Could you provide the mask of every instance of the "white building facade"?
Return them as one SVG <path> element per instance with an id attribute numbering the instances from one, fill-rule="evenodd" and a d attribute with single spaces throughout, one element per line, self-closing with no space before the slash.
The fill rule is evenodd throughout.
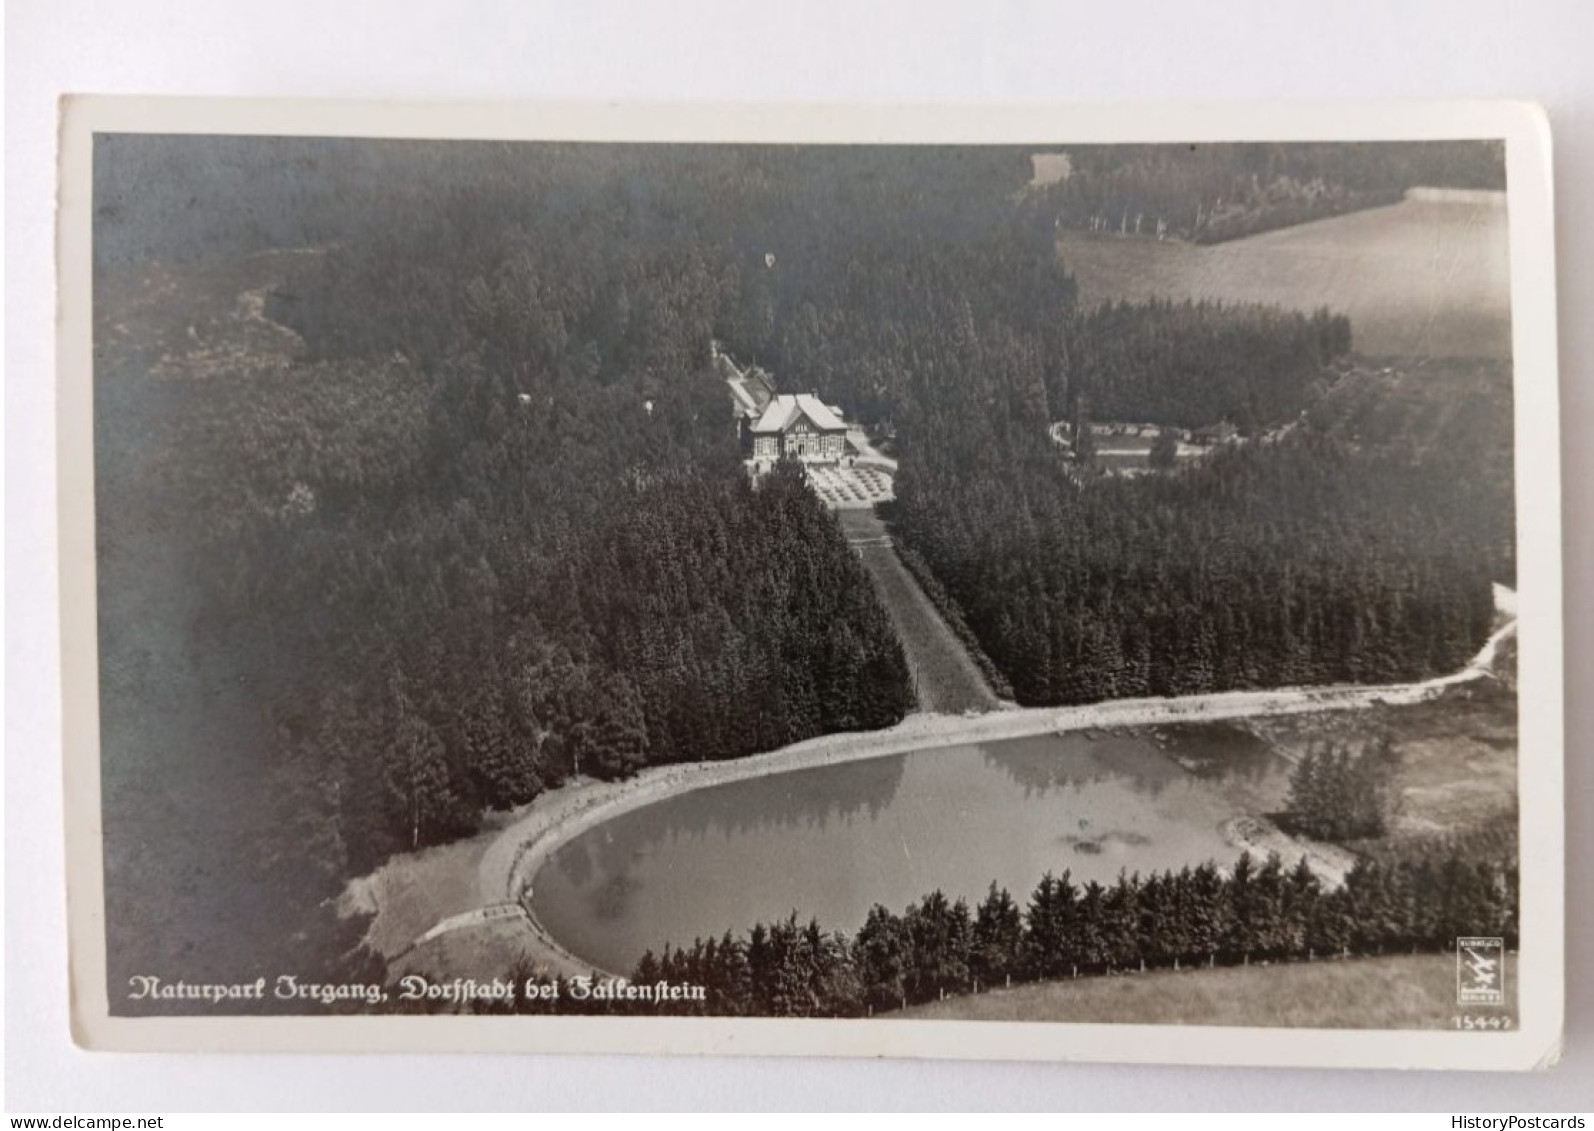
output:
<path id="1" fill-rule="evenodd" d="M 778 395 L 769 404 L 762 415 L 750 430 L 753 442 L 752 455 L 755 461 L 772 462 L 784 456 L 815 462 L 838 462 L 845 456 L 847 427 L 837 411 L 810 394 Z"/>

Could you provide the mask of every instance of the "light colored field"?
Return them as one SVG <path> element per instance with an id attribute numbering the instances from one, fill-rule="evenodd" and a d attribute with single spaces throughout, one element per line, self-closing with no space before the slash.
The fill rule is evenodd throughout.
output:
<path id="1" fill-rule="evenodd" d="M 1455 958 L 1450 954 L 1405 956 L 1153 972 L 1031 984 L 949 999 L 881 1016 L 896 1019 L 1153 1024 L 1355 1029 L 1452 1029 L 1457 1012 Z M 1507 1006 L 1466 1006 L 1470 1016 L 1513 1017 L 1516 958 L 1506 956 Z"/>
<path id="2" fill-rule="evenodd" d="M 859 550 L 862 560 L 887 611 L 905 651 L 917 701 L 923 710 L 950 714 L 994 710 L 1002 705 L 961 643 L 908 572 L 889 543 L 862 546 Z"/>
<path id="3" fill-rule="evenodd" d="M 1038 153 L 1031 155 L 1032 171 L 1031 186 L 1043 186 L 1068 179 L 1072 171 L 1072 159 L 1068 153 Z"/>
<path id="4" fill-rule="evenodd" d="M 1371 356 L 1510 357 L 1509 262 L 1504 194 L 1457 202 L 1415 199 L 1211 246 L 1065 231 L 1057 243 L 1066 267 L 1077 277 L 1083 304 L 1157 297 L 1267 303 L 1305 311 L 1325 306 L 1350 317 L 1355 349 Z"/>

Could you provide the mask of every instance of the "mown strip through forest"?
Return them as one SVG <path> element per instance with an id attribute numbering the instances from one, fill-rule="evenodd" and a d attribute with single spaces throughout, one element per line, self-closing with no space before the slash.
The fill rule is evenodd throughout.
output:
<path id="1" fill-rule="evenodd" d="M 992 710 L 1003 706 L 958 638 L 947 624 L 899 558 L 883 521 L 871 510 L 838 511 L 849 543 L 858 551 L 907 657 L 915 695 L 921 711 L 947 714 Z"/>

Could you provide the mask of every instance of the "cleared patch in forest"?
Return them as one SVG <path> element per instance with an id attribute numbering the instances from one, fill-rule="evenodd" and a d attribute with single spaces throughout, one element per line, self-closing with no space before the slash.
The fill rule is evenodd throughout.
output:
<path id="1" fill-rule="evenodd" d="M 401 952 L 420 936 L 445 918 L 481 908 L 484 901 L 478 880 L 478 864 L 503 827 L 514 819 L 515 813 L 499 811 L 487 815 L 481 831 L 468 838 L 393 857 L 374 872 L 351 881 L 338 905 L 341 913 L 376 912 L 364 939 L 378 952 L 390 956 Z M 516 934 L 513 924 L 499 933 Z M 449 945 L 452 950 L 463 949 L 457 941 Z"/>
<path id="2" fill-rule="evenodd" d="M 1057 241 L 1065 266 L 1077 279 L 1083 304 L 1163 298 L 1273 304 L 1308 312 L 1324 306 L 1350 317 L 1355 350 L 1373 356 L 1509 358 L 1510 354 L 1509 262 L 1504 194 L 1497 198 L 1459 203 L 1416 199 L 1210 246 L 1064 230 Z"/>
<path id="3" fill-rule="evenodd" d="M 1135 473 L 1151 471 L 1150 453 L 1163 429 L 1155 425 L 1115 423 L 1100 423 L 1092 426 L 1095 465 L 1105 470 L 1122 473 Z M 1191 443 L 1186 430 L 1174 429 L 1175 441 L 1174 458 L 1177 463 L 1183 463 L 1208 453 L 1214 448 L 1211 443 Z M 1054 444 L 1071 453 L 1073 449 L 1073 427 L 1070 421 L 1056 421 L 1049 427 L 1049 434 Z"/>
<path id="4" fill-rule="evenodd" d="M 1450 954 L 1421 954 L 1240 967 L 1199 968 L 1038 983 L 953 998 L 881 1016 L 904 1019 L 1248 1026 L 1297 1028 L 1402 1029 L 1449 1029 L 1457 1012 L 1455 958 Z M 1506 982 L 1509 996 L 1506 1006 L 1466 1007 L 1468 1015 L 1506 1018 L 1514 1015 L 1515 957 L 1508 954 Z"/>
<path id="5" fill-rule="evenodd" d="M 949 628 L 898 557 L 881 520 L 871 510 L 842 510 L 844 531 L 859 553 L 906 653 L 920 710 L 947 713 L 996 710 L 1001 704 L 953 631 Z"/>

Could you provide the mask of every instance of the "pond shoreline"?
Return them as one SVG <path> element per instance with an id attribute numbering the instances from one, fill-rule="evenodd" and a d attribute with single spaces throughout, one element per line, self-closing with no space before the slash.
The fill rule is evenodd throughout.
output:
<path id="1" fill-rule="evenodd" d="M 528 896 L 532 879 L 553 854 L 583 832 L 619 815 L 691 791 L 765 776 L 940 748 L 1072 732 L 1361 709 L 1378 704 L 1401 705 L 1427 701 L 1448 689 L 1489 675 L 1501 643 L 1516 631 L 1514 619 L 1495 632 L 1466 669 L 1417 683 L 1371 686 L 1348 685 L 1214 693 L 1187 697 L 1120 700 L 1072 707 L 1010 708 L 972 716 L 917 713 L 886 730 L 829 734 L 768 752 L 732 760 L 655 766 L 618 782 L 578 780 L 549 791 L 512 816 L 494 835 L 477 863 L 476 888 L 479 908 L 518 904 L 527 914 L 516 922 L 525 955 L 547 976 L 614 976 L 568 950 L 537 919 Z M 1261 822 L 1251 822 L 1244 836 L 1230 836 L 1236 848 L 1299 850 L 1331 873 L 1343 863 L 1319 846 L 1294 841 Z M 365 876 L 350 885 L 361 885 L 369 897 L 375 886 Z"/>

